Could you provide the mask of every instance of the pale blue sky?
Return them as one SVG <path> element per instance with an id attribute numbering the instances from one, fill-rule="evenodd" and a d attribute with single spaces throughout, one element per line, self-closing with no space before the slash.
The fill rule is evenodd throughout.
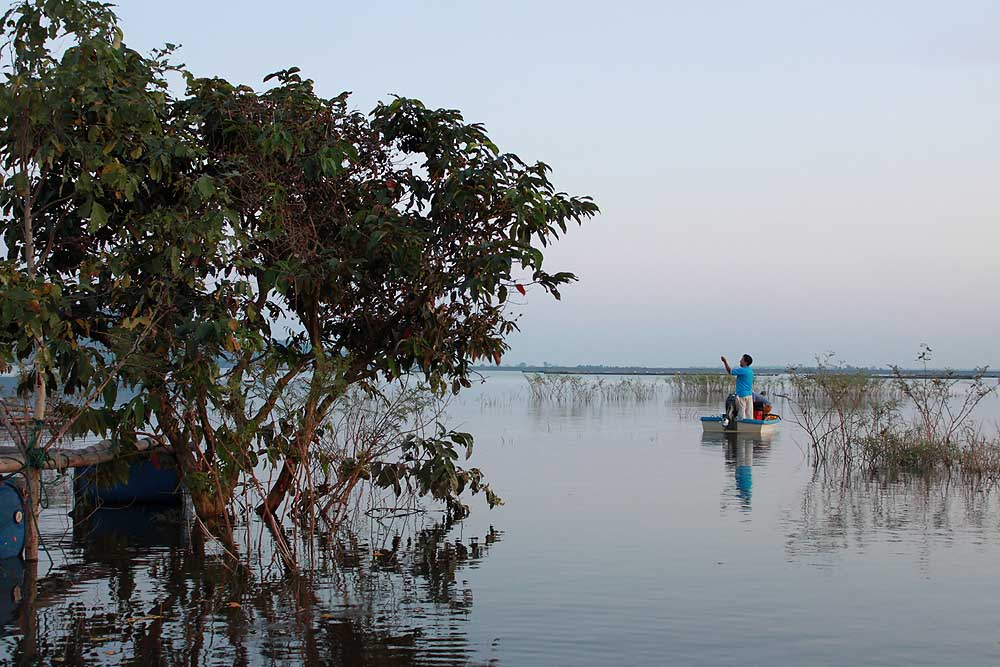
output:
<path id="1" fill-rule="evenodd" d="M 168 41 L 181 44 L 180 58 L 196 73 L 257 85 L 265 73 L 298 65 L 324 95 L 351 89 L 355 106 L 365 111 L 392 92 L 463 111 L 468 119 L 484 123 L 501 148 L 553 165 L 555 184 L 568 192 L 594 195 L 604 213 L 548 251 L 552 269 L 576 271 L 582 279 L 557 304 L 529 291 L 522 327 L 505 362 L 700 365 L 748 351 L 762 364 L 800 363 L 830 349 L 853 364 L 911 363 L 921 342 L 929 342 L 940 365 L 1000 364 L 995 333 L 1000 325 L 998 189 L 1000 166 L 1000 2 L 931 2 L 495 2 L 153 2 L 128 0 L 119 7 L 129 45 L 145 50 Z"/>

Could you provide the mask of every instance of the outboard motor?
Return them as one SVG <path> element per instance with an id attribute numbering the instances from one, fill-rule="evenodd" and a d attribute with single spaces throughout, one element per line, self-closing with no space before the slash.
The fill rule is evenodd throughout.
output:
<path id="1" fill-rule="evenodd" d="M 735 430 L 737 427 L 738 409 L 735 392 L 726 397 L 725 408 L 722 420 L 722 425 L 725 430 Z"/>

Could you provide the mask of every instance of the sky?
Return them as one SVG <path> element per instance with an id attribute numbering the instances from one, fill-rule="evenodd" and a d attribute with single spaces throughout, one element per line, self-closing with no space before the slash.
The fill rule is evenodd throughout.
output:
<path id="1" fill-rule="evenodd" d="M 179 58 L 198 76 L 214 75 L 259 87 L 266 73 L 297 65 L 324 96 L 351 90 L 354 107 L 366 111 L 393 93 L 418 98 L 430 106 L 460 109 L 468 121 L 483 122 L 500 149 L 550 164 L 559 190 L 595 198 L 602 214 L 569 233 L 546 252 L 546 269 L 575 272 L 580 278 L 557 303 L 536 288 L 520 301 L 522 331 L 511 338 L 506 363 L 698 366 L 750 352 L 758 365 L 801 364 L 829 351 L 850 365 L 914 365 L 921 342 L 934 348 L 934 366 L 1000 366 L 996 332 L 1000 323 L 1000 239 L 998 185 L 1000 165 L 1000 4 L 992 0 L 927 1 L 627 1 L 388 2 L 125 0 L 118 8 L 127 44 L 144 52 L 168 41 L 180 45 Z"/>

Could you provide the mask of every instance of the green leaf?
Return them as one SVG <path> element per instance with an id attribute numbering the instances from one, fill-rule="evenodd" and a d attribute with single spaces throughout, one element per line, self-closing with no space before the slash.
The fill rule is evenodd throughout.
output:
<path id="1" fill-rule="evenodd" d="M 207 199 L 210 197 L 216 192 L 216 188 L 211 177 L 203 175 L 197 181 L 195 186 L 197 191 L 202 198 L 203 199 Z"/>
<path id="2" fill-rule="evenodd" d="M 99 203 L 95 201 L 91 204 L 90 221 L 87 227 L 87 231 L 92 233 L 106 226 L 108 222 L 108 216 L 105 208 Z"/>
<path id="3" fill-rule="evenodd" d="M 376 230 L 371 236 L 368 246 L 368 250 L 370 251 L 376 247 L 379 243 L 386 235 L 387 232 L 384 230 Z"/>
<path id="4" fill-rule="evenodd" d="M 113 408 L 117 401 L 118 386 L 114 378 L 105 386 L 102 395 L 103 399 L 107 408 Z"/>
<path id="5" fill-rule="evenodd" d="M 133 402 L 133 414 L 136 427 L 141 427 L 145 425 L 145 407 L 141 397 L 137 397 Z"/>

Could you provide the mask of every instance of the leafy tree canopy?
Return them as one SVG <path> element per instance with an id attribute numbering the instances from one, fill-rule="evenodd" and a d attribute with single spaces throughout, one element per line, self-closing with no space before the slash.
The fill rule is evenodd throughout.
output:
<path id="1" fill-rule="evenodd" d="M 187 92 L 174 98 L 165 86 L 172 46 L 145 57 L 128 48 L 109 6 L 87 0 L 30 0 L 17 5 L 2 18 L 7 43 L 0 100 L 1 207 L 8 258 L 1 265 L 0 354 L 5 362 L 32 362 L 51 390 L 93 401 L 79 416 L 78 428 L 111 433 L 126 443 L 143 430 L 162 435 L 172 444 L 201 515 L 220 514 L 241 473 L 252 474 L 262 455 L 285 466 L 263 509 L 273 511 L 296 475 L 334 402 L 353 384 L 373 392 L 386 383 L 418 373 L 437 393 L 469 386 L 470 366 L 481 359 L 499 362 L 518 323 L 509 301 L 512 290 L 524 295 L 529 285 L 554 296 L 575 276 L 543 266 L 543 249 L 569 227 L 597 214 L 593 201 L 556 191 L 545 163 L 529 164 L 495 146 L 481 125 L 466 122 L 456 110 L 429 109 L 416 100 L 398 96 L 365 114 L 349 108 L 349 93 L 324 99 L 296 67 L 273 73 L 263 91 L 185 72 Z M 442 498 L 466 483 L 440 483 L 439 469 L 468 480 L 451 462 L 455 449 L 434 442 L 466 443 L 465 434 L 447 434 L 407 453 L 429 457 L 427 465 L 369 461 L 378 471 L 420 471 L 423 488 Z M 293 419 L 277 420 L 274 408 L 296 380 L 308 383 Z M 119 383 L 133 390 L 134 399 L 117 401 Z M 53 44 L 70 43 L 58 57 Z"/>

